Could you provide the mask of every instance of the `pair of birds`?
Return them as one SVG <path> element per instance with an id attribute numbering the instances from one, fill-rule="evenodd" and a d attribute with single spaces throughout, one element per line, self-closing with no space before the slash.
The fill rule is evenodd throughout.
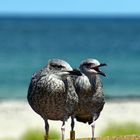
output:
<path id="1" fill-rule="evenodd" d="M 28 89 L 28 93 L 27 98 L 31 108 L 43 118 L 45 122 L 45 129 L 46 133 L 45 140 L 48 140 L 49 124 L 47 119 L 54 120 L 60 120 L 63 122 L 61 127 L 62 135 L 62 140 L 64 140 L 65 123 L 70 116 L 71 118 L 71 130 L 72 134 L 71 139 L 74 139 L 74 117 L 77 121 L 91 124 L 92 130 L 92 139 L 94 139 L 94 122 L 99 116 L 103 108 L 105 101 L 102 87 L 102 83 L 99 77 L 99 74 L 105 76 L 106 76 L 99 68 L 107 65 L 102 63 L 95 59 L 87 59 L 81 62 L 79 69 L 73 69 L 66 61 L 59 59 L 51 59 L 45 67 L 39 71 L 34 74 L 33 75 Z"/>

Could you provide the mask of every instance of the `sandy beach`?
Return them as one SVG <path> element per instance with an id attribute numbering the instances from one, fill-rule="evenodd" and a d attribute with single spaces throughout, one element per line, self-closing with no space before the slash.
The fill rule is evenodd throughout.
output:
<path id="1" fill-rule="evenodd" d="M 44 129 L 44 123 L 43 119 L 32 110 L 26 101 L 0 101 L 0 138 L 7 137 L 11 137 L 18 138 L 23 132 L 29 128 L 39 128 Z M 95 136 L 99 136 L 101 130 L 105 128 L 109 123 L 113 122 L 133 122 L 140 123 L 140 102 L 138 99 L 137 101 L 123 100 L 119 101 L 117 100 L 115 101 L 107 101 L 103 110 L 99 118 L 96 122 L 96 125 Z M 76 137 L 90 137 L 91 135 L 91 127 L 87 124 L 76 122 L 75 130 L 76 132 Z M 61 131 L 61 127 L 62 123 L 61 121 L 49 121 L 50 127 L 51 129 L 55 129 L 59 132 Z M 66 130 L 65 134 L 67 138 L 69 137 L 70 125 L 70 118 L 66 124 Z"/>

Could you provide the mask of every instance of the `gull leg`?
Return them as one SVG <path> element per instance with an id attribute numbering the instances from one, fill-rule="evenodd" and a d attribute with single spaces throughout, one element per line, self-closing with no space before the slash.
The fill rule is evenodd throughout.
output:
<path id="1" fill-rule="evenodd" d="M 71 120 L 71 129 L 70 136 L 70 140 L 75 140 L 75 136 L 74 125 L 75 125 L 74 121 L 74 117 L 72 115 Z"/>
<path id="2" fill-rule="evenodd" d="M 94 139 L 95 129 L 95 120 L 98 118 L 99 114 L 95 113 L 93 115 L 93 121 L 91 125 L 92 129 L 92 140 L 96 140 Z"/>
<path id="3" fill-rule="evenodd" d="M 93 121 L 92 125 L 91 123 L 92 131 L 92 140 L 94 140 L 94 136 L 95 128 L 95 122 Z"/>
<path id="4" fill-rule="evenodd" d="M 64 120 L 61 128 L 62 136 L 62 140 L 64 140 L 65 128 L 65 122 Z"/>
<path id="5" fill-rule="evenodd" d="M 45 127 L 46 135 L 44 136 L 44 140 L 48 140 L 48 138 L 49 126 L 48 120 L 45 120 Z"/>

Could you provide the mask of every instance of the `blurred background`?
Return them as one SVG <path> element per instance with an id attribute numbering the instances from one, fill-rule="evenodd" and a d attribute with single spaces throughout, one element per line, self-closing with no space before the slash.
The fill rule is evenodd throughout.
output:
<path id="1" fill-rule="evenodd" d="M 49 58 L 60 58 L 66 60 L 74 67 L 78 67 L 81 61 L 86 58 L 95 58 L 102 62 L 108 63 L 108 67 L 104 68 L 105 73 L 107 74 L 107 78 L 103 78 L 106 97 L 140 97 L 140 75 L 139 77 L 140 69 L 140 21 L 139 17 L 140 11 L 138 5 L 135 1 L 122 1 L 111 2 L 111 0 L 107 0 L 106 2 L 100 1 L 89 1 L 85 2 L 84 0 L 75 2 L 70 1 L 66 2 L 64 0 L 56 1 L 37 1 L 35 2 L 31 0 L 29 2 L 16 0 L 10 1 L 7 0 L 0 3 L 0 62 L 1 66 L 0 71 L 0 99 L 7 98 L 5 99 L 25 98 L 30 80 L 32 74 L 47 64 Z"/>
<path id="2" fill-rule="evenodd" d="M 126 99 L 128 103 L 134 99 L 140 100 L 140 7 L 139 9 L 140 2 L 137 0 L 119 0 L 115 1 L 109 0 L 104 1 L 96 0 L 76 0 L 78 1 L 52 0 L 29 1 L 25 0 L 23 1 L 13 0 L 6 0 L 4 1 L 0 1 L 0 99 L 2 104 L 0 108 L 2 113 L 6 113 L 0 118 L 2 122 L 4 115 L 8 114 L 5 110 L 17 109 L 15 103 L 13 108 L 8 103 L 16 101 L 24 102 L 27 104 L 26 100 L 27 90 L 32 74 L 45 66 L 50 58 L 58 58 L 63 59 L 70 63 L 74 67 L 78 67 L 81 61 L 87 58 L 95 58 L 104 63 L 109 65 L 103 69 L 107 76 L 106 78 L 102 77 L 106 99 L 119 99 L 117 100 Z M 7 129 L 6 128 L 5 124 L 1 130 Z M 23 111 L 26 107 L 22 107 Z M 8 108 L 6 108 L 8 104 Z"/>

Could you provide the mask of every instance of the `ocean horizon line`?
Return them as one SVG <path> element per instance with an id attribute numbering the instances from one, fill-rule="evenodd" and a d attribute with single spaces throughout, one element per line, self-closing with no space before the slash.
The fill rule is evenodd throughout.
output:
<path id="1" fill-rule="evenodd" d="M 140 101 L 140 96 L 133 96 L 129 95 L 131 96 L 126 96 L 128 97 L 124 96 L 119 97 L 121 96 L 105 96 L 105 99 L 107 102 L 110 101 L 108 102 L 112 101 L 110 102 L 114 101 L 112 102 L 121 101 Z M 3 97 L 1 98 L 0 96 L 0 102 L 7 101 L 27 101 L 27 98 L 25 97 L 15 97 L 11 98 L 13 97 L 7 98 L 8 97 Z"/>
<path id="2" fill-rule="evenodd" d="M 138 20 L 140 19 L 140 15 L 106 15 L 102 14 L 96 15 L 97 14 L 93 15 L 81 15 L 75 14 L 77 15 L 70 14 L 68 15 L 66 14 L 67 15 L 63 14 L 65 15 L 60 14 L 56 15 L 58 14 L 12 14 L 8 13 L 10 14 L 0 14 L 0 19 L 72 19 L 76 20 L 81 19 L 106 19 L 110 20 L 108 19 L 128 20 Z"/>

